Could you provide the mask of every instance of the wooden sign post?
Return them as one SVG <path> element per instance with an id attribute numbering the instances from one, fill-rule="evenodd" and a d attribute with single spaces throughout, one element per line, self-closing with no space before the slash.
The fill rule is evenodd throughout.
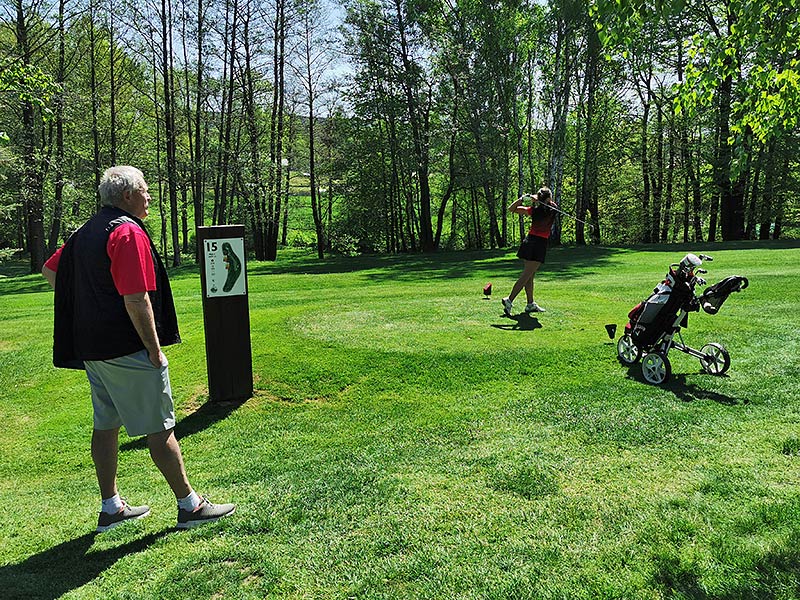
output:
<path id="1" fill-rule="evenodd" d="M 243 225 L 198 227 L 198 242 L 201 246 L 201 280 L 209 395 L 211 401 L 227 401 L 246 400 L 253 395 L 253 385 L 249 311 Z"/>

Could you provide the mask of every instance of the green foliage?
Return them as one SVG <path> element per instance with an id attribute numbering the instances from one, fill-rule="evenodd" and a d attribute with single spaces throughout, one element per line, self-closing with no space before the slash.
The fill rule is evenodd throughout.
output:
<path id="1" fill-rule="evenodd" d="M 0 263 L 1 263 L 13 257 L 22 250 L 19 249 L 11 248 L 0 248 Z"/>
<path id="2" fill-rule="evenodd" d="M 360 253 L 361 244 L 358 238 L 345 232 L 341 232 L 337 229 L 335 229 L 331 232 L 330 243 L 330 250 L 338 254 L 351 257 L 356 256 Z"/>
<path id="3" fill-rule="evenodd" d="M 296 232 L 289 241 L 289 245 L 293 248 L 310 248 L 315 246 L 316 242 L 315 236 L 309 232 Z"/>
<path id="4" fill-rule="evenodd" d="M 51 76 L 45 73 L 39 66 L 32 64 L 25 64 L 18 60 L 3 58 L 0 62 L 0 94 L 6 94 L 16 97 L 19 101 L 30 103 L 37 107 L 46 119 L 52 118 L 53 114 L 51 106 L 53 99 L 59 88 L 54 82 Z M 8 135 L 4 131 L 0 136 L 7 143 Z"/>
<path id="5" fill-rule="evenodd" d="M 689 61 L 686 67 L 686 78 L 675 101 L 677 112 L 685 111 L 693 116 L 712 105 L 714 94 L 721 81 L 729 77 L 737 79 L 740 98 L 734 106 L 733 134 L 741 136 L 748 130 L 762 143 L 796 129 L 800 112 L 800 61 L 795 54 L 800 41 L 800 20 L 792 16 L 797 14 L 797 0 L 734 0 L 709 6 L 690 0 L 663 1 L 652 4 L 636 1 L 594 0 L 590 6 L 601 38 L 607 46 L 625 48 L 634 43 L 637 33 L 645 23 L 655 21 L 674 22 L 683 15 L 703 14 L 706 21 L 685 43 Z"/>
<path id="6" fill-rule="evenodd" d="M 749 93 L 745 93 L 737 110 L 742 116 L 741 121 L 736 124 L 736 132 L 742 134 L 747 128 L 762 142 L 798 129 L 800 109 L 800 60 L 797 56 L 797 49 L 800 44 L 800 22 L 796 0 L 766 0 L 757 2 L 740 0 L 731 7 L 736 20 L 730 27 L 731 47 L 744 50 L 741 60 L 742 69 L 747 71 L 744 84 Z"/>

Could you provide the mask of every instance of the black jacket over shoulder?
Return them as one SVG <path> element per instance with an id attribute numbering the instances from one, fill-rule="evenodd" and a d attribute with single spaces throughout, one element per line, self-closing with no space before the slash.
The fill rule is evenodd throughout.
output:
<path id="1" fill-rule="evenodd" d="M 141 220 L 120 209 L 113 207 L 104 207 L 71 236 L 63 248 L 56 275 L 55 293 L 53 362 L 56 367 L 82 369 L 84 360 L 105 360 L 127 355 L 145 348 L 126 310 L 123 297 L 117 291 L 111 275 L 111 261 L 107 253 L 107 243 L 111 232 L 122 223 L 134 223 L 146 231 Z M 175 309 L 166 269 L 151 239 L 150 248 L 155 268 L 157 290 L 148 292 L 152 305 L 160 345 L 165 346 L 180 342 Z"/>

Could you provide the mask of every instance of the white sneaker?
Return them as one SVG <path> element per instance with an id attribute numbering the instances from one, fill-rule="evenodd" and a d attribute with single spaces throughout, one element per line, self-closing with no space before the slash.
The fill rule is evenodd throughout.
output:
<path id="1" fill-rule="evenodd" d="M 503 307 L 504 315 L 510 318 L 512 309 L 513 304 L 511 300 L 507 297 L 501 300 L 501 303 Z"/>
<path id="2" fill-rule="evenodd" d="M 542 307 L 536 304 L 536 302 L 532 302 L 528 304 L 527 304 L 524 310 L 525 310 L 526 313 L 537 312 L 546 312 L 545 308 Z"/>

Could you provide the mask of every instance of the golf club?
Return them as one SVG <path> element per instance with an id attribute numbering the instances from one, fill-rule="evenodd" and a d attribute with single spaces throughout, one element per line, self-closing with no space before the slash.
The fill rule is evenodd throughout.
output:
<path id="1" fill-rule="evenodd" d="M 589 228 L 590 232 L 594 230 L 594 225 L 590 223 L 566 212 L 557 207 L 546 205 L 549 208 L 559 213 L 585 225 Z M 532 194 L 523 194 L 519 199 L 521 200 L 525 198 L 531 198 L 535 199 L 535 202 L 540 202 L 536 196 Z"/>

